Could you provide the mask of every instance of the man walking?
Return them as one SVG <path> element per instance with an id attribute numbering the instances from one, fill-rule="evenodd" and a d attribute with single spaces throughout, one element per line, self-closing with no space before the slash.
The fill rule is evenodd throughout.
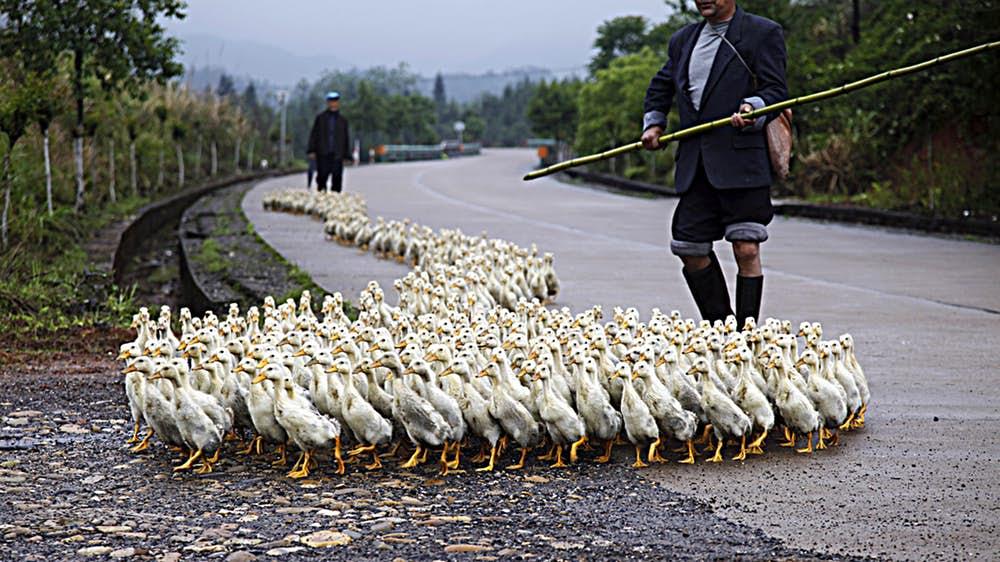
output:
<path id="1" fill-rule="evenodd" d="M 345 159 L 350 158 L 349 141 L 349 127 L 347 119 L 340 112 L 340 94 L 336 92 L 330 92 L 326 95 L 327 109 L 316 117 L 310 133 L 307 151 L 309 159 L 316 161 L 317 175 L 317 191 L 342 191 L 343 164 Z M 327 183 L 328 177 L 330 181 L 329 188 Z"/>
<path id="2" fill-rule="evenodd" d="M 776 22 L 747 13 L 735 5 L 735 0 L 695 0 L 703 21 L 680 28 L 670 39 L 666 64 L 652 79 L 645 96 L 643 146 L 651 151 L 660 148 L 658 140 L 667 125 L 666 117 L 676 97 L 681 129 L 731 115 L 732 128 L 720 128 L 679 142 L 676 155 L 675 188 L 681 196 L 673 216 L 671 251 L 683 261 L 683 274 L 703 318 L 714 321 L 733 314 L 726 280 L 712 247 L 714 241 L 724 239 L 731 243 L 739 271 L 736 286 L 736 317 L 740 325 L 759 315 L 763 288 L 760 243 L 768 240 L 767 226 L 774 216 L 769 192 L 772 178 L 764 126 L 774 115 L 754 120 L 743 119 L 740 114 L 785 100 L 788 96 L 785 78 L 786 52 L 782 29 Z"/>

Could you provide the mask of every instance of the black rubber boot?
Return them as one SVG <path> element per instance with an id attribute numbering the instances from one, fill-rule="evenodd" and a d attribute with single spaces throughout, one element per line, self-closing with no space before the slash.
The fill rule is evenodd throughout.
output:
<path id="1" fill-rule="evenodd" d="M 738 275 L 736 287 L 736 317 L 741 330 L 745 325 L 746 319 L 752 317 L 757 322 L 760 312 L 763 288 L 763 276 L 753 277 L 746 277 Z"/>
<path id="2" fill-rule="evenodd" d="M 729 315 L 733 314 L 727 285 L 723 272 L 716 256 L 713 251 L 709 256 L 711 263 L 707 268 L 691 272 L 684 268 L 682 271 L 689 288 L 703 319 L 713 322 L 717 320 L 724 320 Z"/>

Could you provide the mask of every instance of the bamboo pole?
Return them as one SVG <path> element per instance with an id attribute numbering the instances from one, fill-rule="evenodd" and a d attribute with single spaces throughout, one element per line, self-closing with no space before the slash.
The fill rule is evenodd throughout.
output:
<path id="1" fill-rule="evenodd" d="M 891 70 L 828 90 L 787 100 L 776 104 L 742 114 L 743 118 L 750 119 L 781 111 L 787 108 L 813 103 L 836 97 L 892 79 L 922 71 L 934 66 L 971 56 L 1000 47 L 1000 41 L 995 41 L 945 55 L 916 64 Z M 605 160 L 639 150 L 643 147 L 640 141 L 606 151 L 561 162 L 545 168 L 528 173 L 523 179 L 527 181 L 550 175 L 567 169 Z M 658 141 L 662 144 L 689 137 L 730 125 L 731 118 L 726 117 L 661 136 Z"/>

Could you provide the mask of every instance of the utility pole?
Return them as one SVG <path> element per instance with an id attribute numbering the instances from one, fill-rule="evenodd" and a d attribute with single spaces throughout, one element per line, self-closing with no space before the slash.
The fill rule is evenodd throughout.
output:
<path id="1" fill-rule="evenodd" d="M 282 90 L 277 92 L 278 99 L 280 106 L 281 114 L 279 142 L 279 165 L 283 168 L 286 164 L 286 135 L 287 95 L 288 95 L 287 91 Z"/>

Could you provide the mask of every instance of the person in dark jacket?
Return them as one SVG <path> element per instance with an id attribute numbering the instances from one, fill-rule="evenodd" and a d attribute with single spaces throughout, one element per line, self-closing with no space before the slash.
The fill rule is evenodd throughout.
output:
<path id="1" fill-rule="evenodd" d="M 336 92 L 329 92 L 326 96 L 327 110 L 316 116 L 310 133 L 307 151 L 310 159 L 316 161 L 317 175 L 317 191 L 331 190 L 337 192 L 341 192 L 342 184 L 344 160 L 351 157 L 349 138 L 349 125 L 347 120 L 340 112 L 340 94 Z M 329 187 L 327 181 L 329 177 L 330 181 Z"/>
<path id="2" fill-rule="evenodd" d="M 728 116 L 733 125 L 679 141 L 675 158 L 675 189 L 681 195 L 672 220 L 671 251 L 683 261 L 683 274 L 702 317 L 711 321 L 724 319 L 733 312 L 725 278 L 713 249 L 714 241 L 724 239 L 731 243 L 739 270 L 736 286 L 736 318 L 742 327 L 748 317 L 759 317 L 763 286 L 760 244 L 768 239 L 767 226 L 773 218 L 770 190 L 772 175 L 764 127 L 776 114 L 754 120 L 743 119 L 740 114 L 785 100 L 788 96 L 785 77 L 786 51 L 782 28 L 773 21 L 745 12 L 731 0 L 695 0 L 703 20 L 680 29 L 670 38 L 666 63 L 650 82 L 644 102 L 643 145 L 650 150 L 656 150 L 667 123 L 666 116 L 675 100 L 681 129 Z"/>

